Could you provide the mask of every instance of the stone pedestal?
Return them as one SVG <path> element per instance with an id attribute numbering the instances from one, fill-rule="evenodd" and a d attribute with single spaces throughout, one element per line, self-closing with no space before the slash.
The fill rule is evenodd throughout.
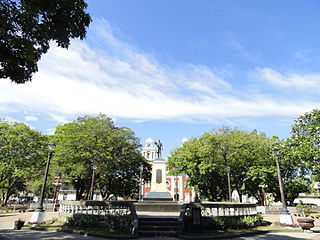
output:
<path id="1" fill-rule="evenodd" d="M 164 159 L 159 158 L 154 160 L 153 159 L 152 166 L 151 187 L 151 191 L 146 194 L 143 199 L 145 201 L 173 201 L 173 197 L 171 195 L 167 190 L 166 185 L 166 163 Z"/>
<path id="2" fill-rule="evenodd" d="M 291 213 L 280 213 L 280 224 L 291 225 L 293 225 L 293 220 L 291 215 L 289 214 Z"/>
<path id="3" fill-rule="evenodd" d="M 31 218 L 29 222 L 31 224 L 40 224 L 44 223 L 44 221 L 45 215 L 44 217 L 45 212 L 42 210 L 40 210 L 36 209 L 32 214 Z"/>
<path id="4" fill-rule="evenodd" d="M 144 196 L 143 200 L 146 201 L 173 201 L 173 198 L 169 192 L 149 192 Z"/>

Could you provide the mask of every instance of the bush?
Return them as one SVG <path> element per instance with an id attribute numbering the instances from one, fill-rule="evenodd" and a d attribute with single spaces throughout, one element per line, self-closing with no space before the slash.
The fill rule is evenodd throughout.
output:
<path id="1" fill-rule="evenodd" d="M 302 215 L 306 217 L 306 216 L 310 215 L 311 211 L 311 207 L 307 205 L 302 204 L 298 204 L 296 207 L 296 208 Z"/>
<path id="2" fill-rule="evenodd" d="M 250 228 L 260 226 L 263 224 L 263 217 L 260 215 L 256 215 L 252 216 L 237 216 L 217 217 L 207 217 L 203 218 L 202 225 L 204 229 L 209 230 L 218 229 L 216 230 L 233 229 Z"/>
<path id="3" fill-rule="evenodd" d="M 132 227 L 132 217 L 129 215 L 86 215 L 78 214 L 71 217 L 68 217 L 65 225 L 74 227 L 79 228 L 98 228 L 105 231 L 122 232 L 130 232 Z"/>

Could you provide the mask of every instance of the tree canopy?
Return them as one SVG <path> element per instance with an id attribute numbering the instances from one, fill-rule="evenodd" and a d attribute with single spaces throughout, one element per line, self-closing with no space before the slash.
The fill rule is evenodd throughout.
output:
<path id="1" fill-rule="evenodd" d="M 274 179 L 274 164 L 270 164 L 271 158 L 271 149 L 273 141 L 265 136 L 265 134 L 259 134 L 255 131 L 250 132 L 225 127 L 204 133 L 201 137 L 192 139 L 184 143 L 183 146 L 173 151 L 169 158 L 168 169 L 172 168 L 177 172 L 187 174 L 190 178 L 190 184 L 198 189 L 203 197 L 213 200 L 228 200 L 227 172 L 230 170 L 232 190 L 236 189 L 239 194 L 248 194 L 256 197 L 259 201 L 259 185 Z M 264 173 L 261 173 L 259 177 L 254 173 L 263 168 L 265 169 Z"/>
<path id="2" fill-rule="evenodd" d="M 50 41 L 55 41 L 59 47 L 67 48 L 70 44 L 70 39 L 75 38 L 83 39 L 86 34 L 86 29 L 89 25 L 91 21 L 90 15 L 85 12 L 87 5 L 84 0 L 0 0 L 0 78 L 9 78 L 16 83 L 24 83 L 32 80 L 32 74 L 38 71 L 37 63 L 40 59 L 42 55 L 48 51 Z"/>
<path id="3" fill-rule="evenodd" d="M 282 147 L 286 149 L 286 156 L 290 153 L 290 158 L 299 163 L 303 167 L 307 168 L 316 174 L 320 169 L 320 120 L 320 110 L 316 109 L 314 111 L 308 112 L 294 120 L 294 124 L 291 130 L 291 135 Z"/>
<path id="4" fill-rule="evenodd" d="M 0 189 L 3 199 L 3 204 L 5 204 L 10 196 L 20 191 L 25 191 L 27 182 L 43 176 L 41 170 L 43 169 L 47 154 L 47 138 L 41 134 L 22 123 L 12 122 L 14 123 L 7 122 L 3 120 L 0 120 Z"/>
<path id="5" fill-rule="evenodd" d="M 320 180 L 320 109 L 315 109 L 302 115 L 295 119 L 291 131 L 291 136 L 280 143 L 280 155 L 279 157 L 281 161 L 286 163 L 286 167 L 283 169 L 283 173 L 286 189 L 286 197 L 291 203 L 297 197 L 300 192 L 308 192 L 313 190 L 310 187 L 311 182 Z"/>
<path id="6" fill-rule="evenodd" d="M 56 143 L 55 154 L 53 158 L 53 162 L 66 179 L 76 188 L 77 194 L 77 199 L 86 198 L 89 192 L 93 168 L 96 166 L 96 185 L 99 189 L 102 197 L 106 199 L 112 194 L 116 196 L 132 196 L 138 193 L 139 169 L 142 164 L 146 173 L 149 166 L 138 150 L 140 146 L 139 140 L 130 129 L 123 127 L 116 127 L 111 119 L 102 114 L 96 117 L 80 117 L 73 122 L 62 125 L 57 127 L 54 138 Z M 144 174 L 145 177 L 149 175 Z"/>
<path id="7" fill-rule="evenodd" d="M 308 179 L 308 171 L 305 166 L 295 155 L 302 157 L 300 153 L 295 152 L 299 145 L 296 142 L 293 146 L 293 139 L 287 139 L 283 141 L 279 141 L 276 137 L 269 138 L 263 133 L 259 133 L 255 130 L 252 132 L 224 127 L 207 132 L 198 138 L 194 138 L 184 143 L 181 147 L 174 150 L 169 158 L 168 167 L 173 173 L 182 173 L 186 174 L 190 177 L 189 184 L 199 191 L 202 197 L 208 199 L 217 201 L 222 200 L 228 200 L 228 186 L 227 175 L 229 170 L 231 181 L 231 189 L 235 190 L 239 193 L 241 202 L 241 195 L 246 195 L 255 197 L 260 204 L 264 204 L 264 190 L 268 193 L 272 193 L 276 201 L 280 200 L 279 185 L 276 174 L 275 162 L 272 150 L 276 145 L 280 147 L 280 153 L 279 157 L 282 179 L 284 183 L 285 193 L 286 199 L 292 204 L 300 192 L 309 192 L 310 179 Z M 309 144 L 307 139 L 305 144 Z"/>

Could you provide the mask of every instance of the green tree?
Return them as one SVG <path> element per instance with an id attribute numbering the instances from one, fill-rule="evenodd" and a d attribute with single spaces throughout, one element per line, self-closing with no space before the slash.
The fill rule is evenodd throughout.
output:
<path id="1" fill-rule="evenodd" d="M 70 44 L 70 39 L 75 38 L 83 39 L 86 34 L 86 29 L 89 25 L 91 21 L 89 14 L 85 12 L 87 5 L 83 0 L 0 0 L 0 7 L 0 78 L 9 78 L 16 83 L 24 83 L 27 81 L 31 81 L 33 73 L 37 72 L 38 68 L 37 63 L 40 59 L 42 55 L 48 51 L 50 41 L 56 41 L 59 47 L 67 48 Z"/>
<path id="2" fill-rule="evenodd" d="M 289 137 L 282 146 L 281 151 L 283 158 L 290 159 L 295 162 L 295 164 L 299 166 L 301 172 L 304 174 L 308 173 L 308 171 L 314 175 L 320 177 L 320 137 L 320 110 L 316 109 L 303 115 L 294 120 L 294 125 L 292 126 L 290 139 Z"/>
<path id="3" fill-rule="evenodd" d="M 190 178 L 190 185 L 198 188 L 202 196 L 209 199 L 214 200 L 228 199 L 227 173 L 230 169 L 231 183 L 232 190 L 237 190 L 240 196 L 244 193 L 254 197 L 259 189 L 259 185 L 263 184 L 263 179 L 256 180 L 254 185 L 249 186 L 244 182 L 249 180 L 247 173 L 252 166 L 263 166 L 266 168 L 270 167 L 272 140 L 267 138 L 265 134 L 259 134 L 255 131 L 250 132 L 224 127 L 203 134 L 200 138 L 191 140 L 184 143 L 183 146 L 173 151 L 168 161 L 168 168 L 173 169 L 177 172 L 187 174 Z"/>
<path id="4" fill-rule="evenodd" d="M 277 181 L 276 171 L 275 166 L 272 165 L 268 166 L 260 166 L 262 165 L 253 166 L 249 167 L 246 176 L 243 181 L 243 185 L 244 193 L 248 193 L 249 196 L 252 196 L 256 198 L 259 204 L 264 205 L 265 203 L 264 198 L 266 197 L 264 193 L 274 193 L 278 191 L 279 187 L 279 185 Z"/>
<path id="5" fill-rule="evenodd" d="M 40 177 L 39 174 L 43 168 L 46 159 L 47 151 L 47 137 L 32 129 L 23 123 L 13 122 L 7 122 L 3 120 L 0 120 L 0 190 L 3 200 L 3 204 L 5 204 L 11 195 L 17 193 L 17 192 L 26 190 L 26 186 L 27 182 Z"/>
<path id="6" fill-rule="evenodd" d="M 103 198 L 106 199 L 112 194 L 116 196 L 132 196 L 138 192 L 139 170 L 141 163 L 147 173 L 149 166 L 138 150 L 140 146 L 139 140 L 130 129 L 122 127 L 116 127 L 111 119 L 101 114 L 96 117 L 80 117 L 73 122 L 58 126 L 55 133 L 55 141 L 56 145 L 55 152 L 53 159 L 54 168 L 58 171 L 63 174 L 64 179 L 69 181 L 76 189 L 77 200 L 88 197 L 93 169 L 94 166 L 98 167 L 95 171 L 96 187 L 98 187 Z"/>

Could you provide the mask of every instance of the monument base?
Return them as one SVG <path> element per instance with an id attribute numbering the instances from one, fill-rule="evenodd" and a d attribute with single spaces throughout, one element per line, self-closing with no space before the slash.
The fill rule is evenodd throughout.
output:
<path id="1" fill-rule="evenodd" d="M 149 192 L 143 197 L 143 201 L 173 201 L 173 198 L 169 192 Z"/>
<path id="2" fill-rule="evenodd" d="M 293 225 L 293 221 L 292 217 L 289 213 L 285 214 L 286 213 L 280 213 L 280 224 Z"/>
<path id="3" fill-rule="evenodd" d="M 145 214 L 145 212 L 150 213 L 151 211 L 154 215 L 158 215 L 160 213 L 171 213 L 177 216 L 179 215 L 183 203 L 176 202 L 172 201 L 139 201 L 141 202 L 134 203 L 134 205 L 138 214 Z"/>

